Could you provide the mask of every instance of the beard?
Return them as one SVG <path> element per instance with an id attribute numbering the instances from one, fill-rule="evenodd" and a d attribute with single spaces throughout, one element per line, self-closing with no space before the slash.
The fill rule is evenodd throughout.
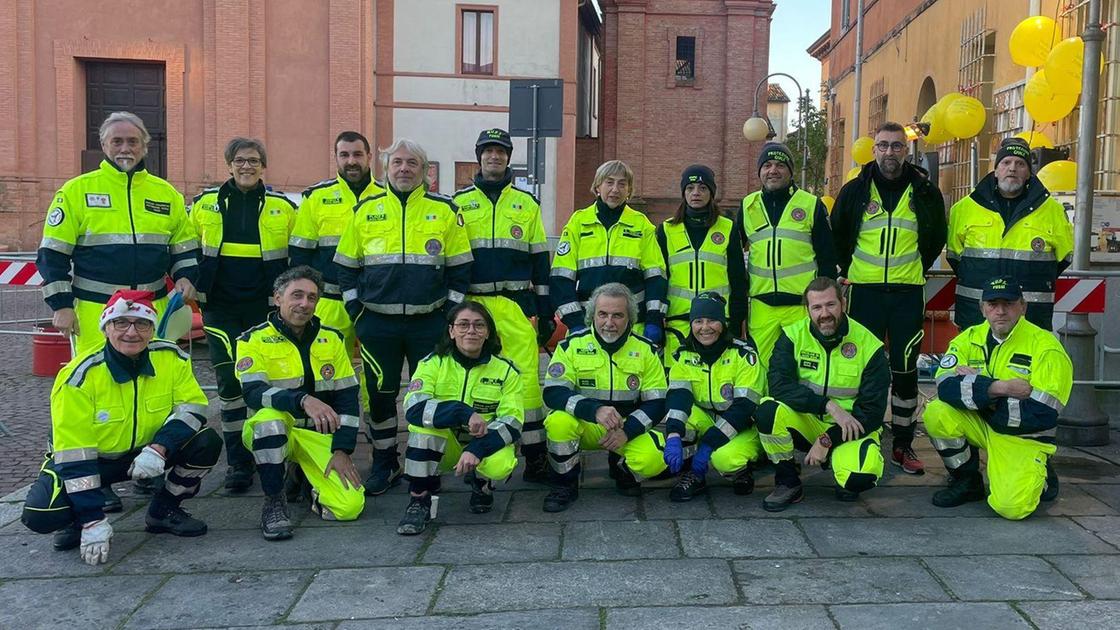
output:
<path id="1" fill-rule="evenodd" d="M 901 162 L 894 158 L 885 158 L 878 165 L 880 172 L 887 177 L 893 177 L 898 175 L 901 171 Z"/>
<path id="2" fill-rule="evenodd" d="M 1024 189 L 1024 182 L 1008 177 L 1006 177 L 997 181 L 998 190 L 1008 196 L 1014 196 L 1018 194 Z"/>

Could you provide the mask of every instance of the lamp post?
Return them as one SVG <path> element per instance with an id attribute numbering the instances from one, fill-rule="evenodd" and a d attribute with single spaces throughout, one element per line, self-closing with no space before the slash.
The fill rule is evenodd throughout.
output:
<path id="1" fill-rule="evenodd" d="M 804 189 L 806 178 L 806 168 L 808 148 L 806 137 L 807 131 L 804 125 L 804 108 L 801 101 L 802 97 L 800 84 L 795 78 L 788 74 L 779 72 L 774 72 L 764 77 L 757 83 L 754 95 L 754 104 L 752 116 L 743 124 L 743 133 L 747 140 L 754 142 L 765 140 L 773 131 L 768 119 L 761 116 L 758 105 L 759 101 L 759 92 L 761 88 L 771 77 L 780 76 L 790 79 L 797 86 L 798 102 L 798 124 L 800 129 L 799 138 L 799 146 L 801 150 L 801 188 Z M 805 96 L 806 101 L 809 96 Z"/>

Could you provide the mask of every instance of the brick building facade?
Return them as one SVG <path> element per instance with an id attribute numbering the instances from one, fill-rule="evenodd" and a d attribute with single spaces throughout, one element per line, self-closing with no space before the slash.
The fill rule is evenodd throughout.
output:
<path id="1" fill-rule="evenodd" d="M 720 205 L 733 206 L 759 182 L 754 167 L 761 144 L 747 142 L 742 135 L 742 124 L 752 115 L 754 87 L 767 73 L 771 14 L 775 5 L 769 0 L 600 0 L 604 13 L 604 65 L 602 158 L 625 160 L 636 172 L 635 206 L 644 206 L 655 221 L 670 214 L 680 203 L 680 172 L 691 163 L 704 163 L 716 170 Z M 576 182 L 577 198 L 591 181 Z M 577 176 L 583 176 L 583 165 L 577 168 Z"/>

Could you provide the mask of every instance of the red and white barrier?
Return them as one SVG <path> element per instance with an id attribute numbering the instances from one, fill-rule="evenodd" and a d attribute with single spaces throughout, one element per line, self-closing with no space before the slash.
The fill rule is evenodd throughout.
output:
<path id="1" fill-rule="evenodd" d="M 1103 313 L 1105 304 L 1105 280 L 1098 278 L 1058 278 L 1055 288 L 1055 312 L 1084 313 Z M 955 303 L 956 278 L 937 277 L 928 279 L 926 285 L 926 310 L 944 311 L 951 310 Z"/>
<path id="2" fill-rule="evenodd" d="M 43 284 L 43 279 L 40 275 L 34 263 L 27 261 L 0 261 L 0 285 L 35 286 Z"/>

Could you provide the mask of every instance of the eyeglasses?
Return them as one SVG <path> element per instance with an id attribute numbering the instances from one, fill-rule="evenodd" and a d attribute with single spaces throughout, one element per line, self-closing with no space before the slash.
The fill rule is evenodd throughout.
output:
<path id="1" fill-rule="evenodd" d="M 486 322 L 481 320 L 473 321 L 460 320 L 453 323 L 453 328 L 459 332 L 465 332 L 472 329 L 479 332 L 484 332 L 488 330 Z"/>
<path id="2" fill-rule="evenodd" d="M 114 330 L 120 332 L 126 332 L 130 327 L 134 327 L 138 333 L 145 333 L 150 332 L 153 328 L 153 322 L 144 319 L 136 320 L 132 320 L 121 318 L 112 320 L 111 324 Z"/>
<path id="3" fill-rule="evenodd" d="M 881 141 L 875 144 L 874 147 L 883 152 L 891 151 L 894 152 L 902 152 L 907 146 L 903 143 L 898 141 L 892 142 Z"/>
<path id="4" fill-rule="evenodd" d="M 232 160 L 232 164 L 239 167 L 247 165 L 255 167 L 261 166 L 262 160 L 258 158 L 249 158 L 237 157 Z"/>

